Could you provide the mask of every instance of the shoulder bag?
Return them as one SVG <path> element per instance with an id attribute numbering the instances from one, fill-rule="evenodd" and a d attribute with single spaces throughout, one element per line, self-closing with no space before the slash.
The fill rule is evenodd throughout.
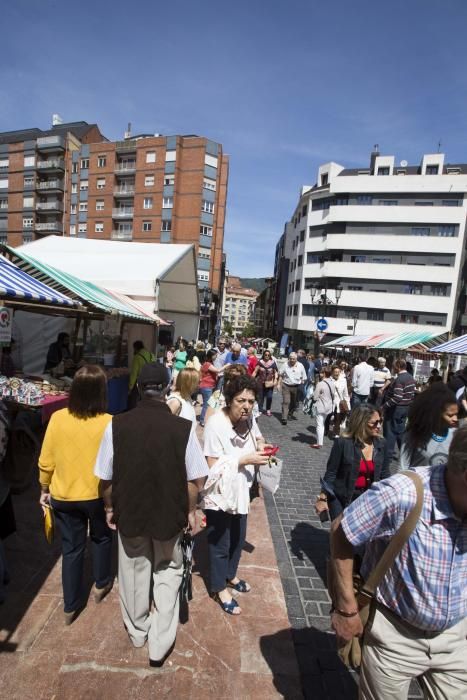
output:
<path id="1" fill-rule="evenodd" d="M 412 509 L 389 543 L 378 563 L 365 582 L 359 574 L 354 575 L 354 590 L 358 605 L 360 618 L 364 629 L 369 619 L 371 605 L 375 598 L 375 592 L 381 582 L 412 533 L 416 526 L 422 510 L 424 493 L 423 483 L 419 475 L 412 471 L 403 471 L 402 474 L 412 480 L 415 486 L 417 497 L 416 502 Z M 338 650 L 339 657 L 347 667 L 356 669 L 360 667 L 361 663 L 363 636 L 355 637 Z M 333 569 L 332 564 L 328 572 L 328 589 L 332 601 L 334 592 L 333 579 Z"/>

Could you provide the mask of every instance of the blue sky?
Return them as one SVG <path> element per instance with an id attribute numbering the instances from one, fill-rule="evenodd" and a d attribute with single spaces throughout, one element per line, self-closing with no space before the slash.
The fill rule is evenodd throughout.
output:
<path id="1" fill-rule="evenodd" d="M 135 132 L 197 133 L 221 142 L 231 158 L 225 245 L 230 273 L 245 276 L 260 276 L 272 274 L 275 244 L 295 206 L 301 185 L 315 183 L 318 164 L 334 159 L 348 167 L 367 164 L 372 145 L 379 142 L 381 151 L 416 164 L 423 153 L 436 152 L 440 139 L 449 162 L 467 162 L 467 79 L 467 0 L 335 0 L 326 3 L 316 0 L 236 0 L 232 2 L 205 0 L 173 0 L 169 4 L 154 0 L 82 0 L 78 2 L 50 0 L 5 0 L 2 9 L 2 67 L 0 71 L 0 130 L 50 126 L 52 112 L 59 112 L 66 121 L 82 119 L 98 123 L 109 139 L 121 138 L 129 120 Z"/>

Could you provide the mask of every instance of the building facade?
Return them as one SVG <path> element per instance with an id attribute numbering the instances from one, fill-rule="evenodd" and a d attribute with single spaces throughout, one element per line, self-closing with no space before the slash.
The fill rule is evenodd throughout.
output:
<path id="1" fill-rule="evenodd" d="M 256 333 L 258 337 L 265 338 L 273 338 L 274 326 L 274 314 L 276 287 L 276 277 L 265 278 L 266 286 L 258 296 L 255 305 L 255 317 Z"/>
<path id="2" fill-rule="evenodd" d="M 229 163 L 221 145 L 206 138 L 196 136 L 126 135 L 122 141 L 110 141 L 104 138 L 96 125 L 79 122 L 55 125 L 47 133 L 37 129 L 0 134 L 0 238 L 15 246 L 47 234 L 128 241 L 191 244 L 195 245 L 200 307 L 200 336 L 205 337 L 217 327 L 222 283 L 222 260 Z"/>
<path id="3" fill-rule="evenodd" d="M 225 288 L 225 292 L 223 296 L 222 323 L 224 330 L 226 323 L 231 325 L 233 336 L 242 336 L 247 326 L 255 325 L 255 303 L 259 293 L 249 288 L 242 288 L 239 277 L 226 277 Z"/>
<path id="4" fill-rule="evenodd" d="M 325 317 L 327 340 L 339 335 L 397 333 L 407 330 L 407 323 L 413 328 L 441 333 L 461 329 L 462 317 L 460 310 L 465 305 L 464 280 L 465 235 L 467 208 L 467 164 L 446 164 L 443 153 L 424 155 L 420 166 L 408 166 L 404 160 L 398 167 L 393 156 L 382 156 L 375 150 L 368 168 L 347 169 L 334 162 L 319 167 L 317 185 L 303 188 L 292 217 L 279 243 L 280 254 L 276 256 L 276 273 L 279 288 L 286 288 L 285 300 L 281 298 L 283 315 L 276 302 L 277 329 L 287 331 L 300 344 L 311 344 L 316 334 L 318 317 Z"/>

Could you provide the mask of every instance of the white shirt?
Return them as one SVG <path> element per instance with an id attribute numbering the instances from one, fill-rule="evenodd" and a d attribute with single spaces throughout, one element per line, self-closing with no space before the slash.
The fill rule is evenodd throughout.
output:
<path id="1" fill-rule="evenodd" d="M 390 370 L 386 366 L 382 367 L 380 366 L 374 369 L 374 386 L 378 388 L 382 388 L 386 382 L 391 379 L 391 374 Z"/>
<path id="2" fill-rule="evenodd" d="M 252 422 L 251 429 L 246 437 L 240 436 L 234 429 L 230 420 L 223 410 L 211 416 L 206 424 L 204 435 L 204 453 L 206 457 L 218 458 L 225 455 L 234 457 L 238 460 L 242 456 L 256 451 L 257 440 L 263 438 L 254 418 L 251 418 Z M 249 512 L 250 501 L 249 490 L 253 481 L 255 469 L 253 465 L 247 465 L 240 468 L 238 472 L 238 489 L 237 514 L 245 514 Z M 220 510 L 215 504 L 208 503 L 205 498 L 205 507 L 214 510 Z"/>
<path id="3" fill-rule="evenodd" d="M 186 448 L 185 461 L 187 476 L 187 481 L 190 481 L 207 476 L 209 472 L 208 466 L 203 454 L 202 450 L 193 425 Z M 113 460 L 114 454 L 112 428 L 112 422 L 109 422 L 104 432 L 98 452 L 94 469 L 95 476 L 106 481 L 111 481 L 113 477 Z"/>
<path id="4" fill-rule="evenodd" d="M 355 393 L 362 396 L 369 396 L 370 390 L 374 383 L 374 368 L 365 362 L 362 362 L 355 366 L 352 373 L 352 386 Z"/>
<path id="5" fill-rule="evenodd" d="M 174 392 L 167 397 L 167 402 L 169 402 L 172 398 L 178 410 L 179 403 L 180 405 L 180 412 L 175 414 L 190 421 L 196 426 L 196 415 L 194 407 L 191 401 L 184 399 L 178 392 Z"/>
<path id="6" fill-rule="evenodd" d="M 282 379 L 283 383 L 289 386 L 292 385 L 298 385 L 307 381 L 306 371 L 302 363 L 297 361 L 292 367 L 288 361 L 283 367 L 280 372 L 280 376 Z"/>

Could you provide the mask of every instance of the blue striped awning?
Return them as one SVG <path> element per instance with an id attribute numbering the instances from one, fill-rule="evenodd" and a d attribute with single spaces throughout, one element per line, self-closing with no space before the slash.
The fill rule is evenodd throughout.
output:
<path id="1" fill-rule="evenodd" d="M 65 306 L 70 307 L 81 306 L 80 302 L 73 300 L 67 296 L 55 290 L 26 273 L 4 257 L 0 256 L 0 298 L 25 300 L 60 306 Z"/>
<path id="2" fill-rule="evenodd" d="M 467 354 L 467 334 L 456 338 L 452 339 L 444 343 L 435 346 L 430 348 L 430 352 L 444 353 L 459 354 Z"/>

